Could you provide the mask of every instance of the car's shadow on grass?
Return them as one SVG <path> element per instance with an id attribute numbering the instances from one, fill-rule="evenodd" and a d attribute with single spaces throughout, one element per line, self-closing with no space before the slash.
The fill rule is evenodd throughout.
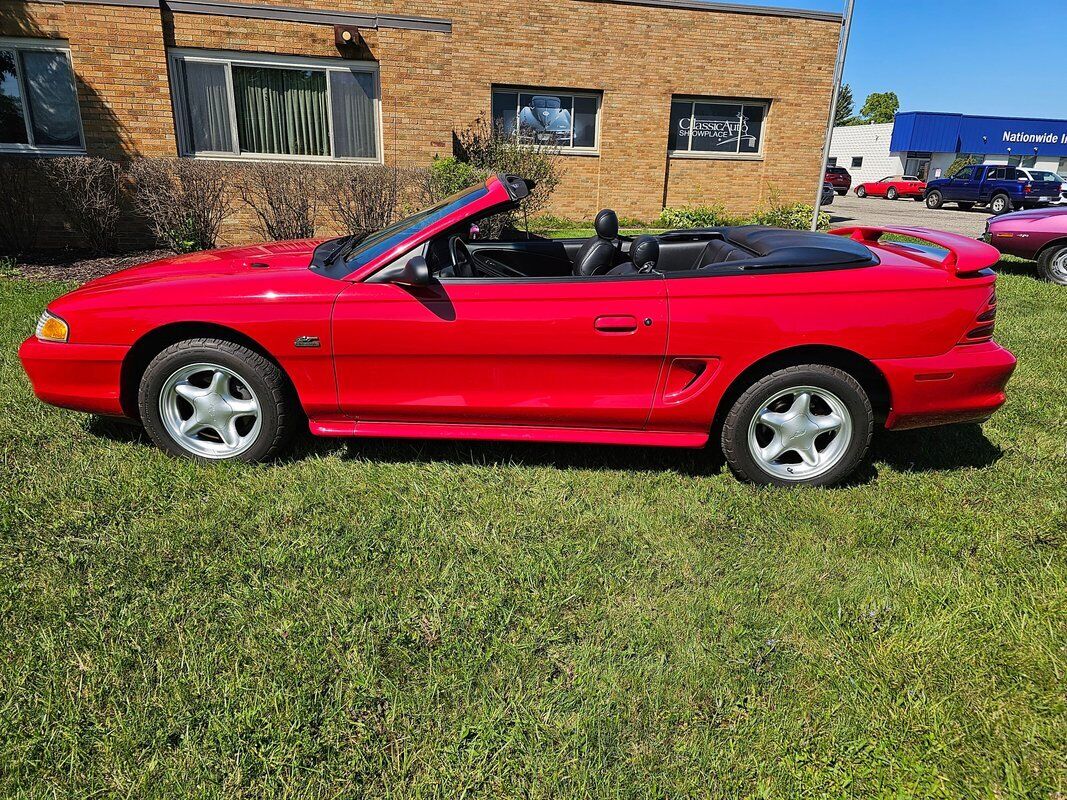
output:
<path id="1" fill-rule="evenodd" d="M 483 467 L 506 466 L 583 470 L 671 472 L 692 477 L 709 477 L 721 473 L 726 462 L 718 448 L 691 449 L 623 446 L 405 439 L 322 439 L 302 432 L 275 463 L 284 465 L 319 456 L 336 455 L 345 460 L 363 460 L 396 464 L 417 462 Z M 1003 456 L 1003 450 L 987 439 L 978 423 L 898 432 L 876 431 L 868 458 L 845 486 L 864 485 L 874 480 L 882 466 L 901 472 L 940 472 L 992 466 Z M 140 425 L 94 416 L 86 427 L 89 433 L 112 441 L 153 446 Z"/>

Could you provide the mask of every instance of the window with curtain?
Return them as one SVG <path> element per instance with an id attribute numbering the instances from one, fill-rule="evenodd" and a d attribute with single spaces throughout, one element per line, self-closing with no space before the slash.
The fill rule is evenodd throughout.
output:
<path id="1" fill-rule="evenodd" d="M 54 152 L 58 153 L 79 152 L 84 149 L 80 115 L 69 51 L 47 40 L 0 39 L 0 151 Z"/>
<path id="2" fill-rule="evenodd" d="M 497 87 L 492 90 L 492 114 L 495 128 L 526 143 L 550 145 L 564 149 L 594 151 L 597 147 L 597 125 L 600 106 L 600 93 L 579 93 L 529 89 L 517 89 Z"/>
<path id="3" fill-rule="evenodd" d="M 762 152 L 764 122 L 768 107 L 767 103 L 754 101 L 730 101 L 695 98 L 674 98 L 671 105 L 668 149 L 672 154 L 717 157 L 745 156 L 758 157 Z"/>
<path id="4" fill-rule="evenodd" d="M 376 65 L 322 59 L 291 61 L 268 56 L 179 52 L 171 54 L 176 105 L 184 154 L 258 158 L 283 158 L 375 160 L 379 159 L 378 79 Z"/>

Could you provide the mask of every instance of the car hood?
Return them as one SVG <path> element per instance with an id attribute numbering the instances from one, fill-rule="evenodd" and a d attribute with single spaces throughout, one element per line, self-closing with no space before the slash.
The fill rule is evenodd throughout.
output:
<path id="1" fill-rule="evenodd" d="M 154 261 L 119 271 L 88 282 L 77 291 L 81 293 L 94 293 L 130 287 L 189 281 L 202 281 L 235 276 L 247 273 L 275 273 L 309 268 L 314 249 L 323 240 L 294 240 L 198 252 Z"/>
<path id="2" fill-rule="evenodd" d="M 1005 223 L 1017 222 L 1030 223 L 1055 217 L 1067 215 L 1067 209 L 1036 209 L 1014 212 L 996 217 L 991 220 L 991 224 L 999 225 Z"/>

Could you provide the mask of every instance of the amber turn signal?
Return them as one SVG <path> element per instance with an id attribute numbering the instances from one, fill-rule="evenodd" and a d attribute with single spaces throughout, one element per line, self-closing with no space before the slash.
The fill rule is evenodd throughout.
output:
<path id="1" fill-rule="evenodd" d="M 38 322 L 36 330 L 36 336 L 39 340 L 51 342 L 66 342 L 69 337 L 69 328 L 66 322 L 46 311 L 41 316 Z"/>

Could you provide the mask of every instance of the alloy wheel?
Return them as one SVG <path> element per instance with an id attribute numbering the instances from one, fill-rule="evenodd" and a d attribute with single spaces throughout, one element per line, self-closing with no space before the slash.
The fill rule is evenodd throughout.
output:
<path id="1" fill-rule="evenodd" d="M 1062 248 L 1049 262 L 1048 276 L 1052 282 L 1062 285 L 1067 285 L 1067 248 Z"/>
<path id="2" fill-rule="evenodd" d="M 163 384 L 159 398 L 159 410 L 166 433 L 181 447 L 192 454 L 211 459 L 230 458 L 241 454 L 254 444 L 261 430 L 261 406 L 248 381 L 232 369 L 214 363 L 196 363 L 182 367 L 171 374 Z"/>
<path id="3" fill-rule="evenodd" d="M 749 423 L 748 444 L 751 455 L 761 469 L 778 478 L 789 481 L 798 481 L 814 478 L 832 469 L 845 455 L 852 440 L 853 430 L 851 415 L 840 397 L 825 389 L 811 386 L 797 386 L 778 391 L 759 407 Z"/>

